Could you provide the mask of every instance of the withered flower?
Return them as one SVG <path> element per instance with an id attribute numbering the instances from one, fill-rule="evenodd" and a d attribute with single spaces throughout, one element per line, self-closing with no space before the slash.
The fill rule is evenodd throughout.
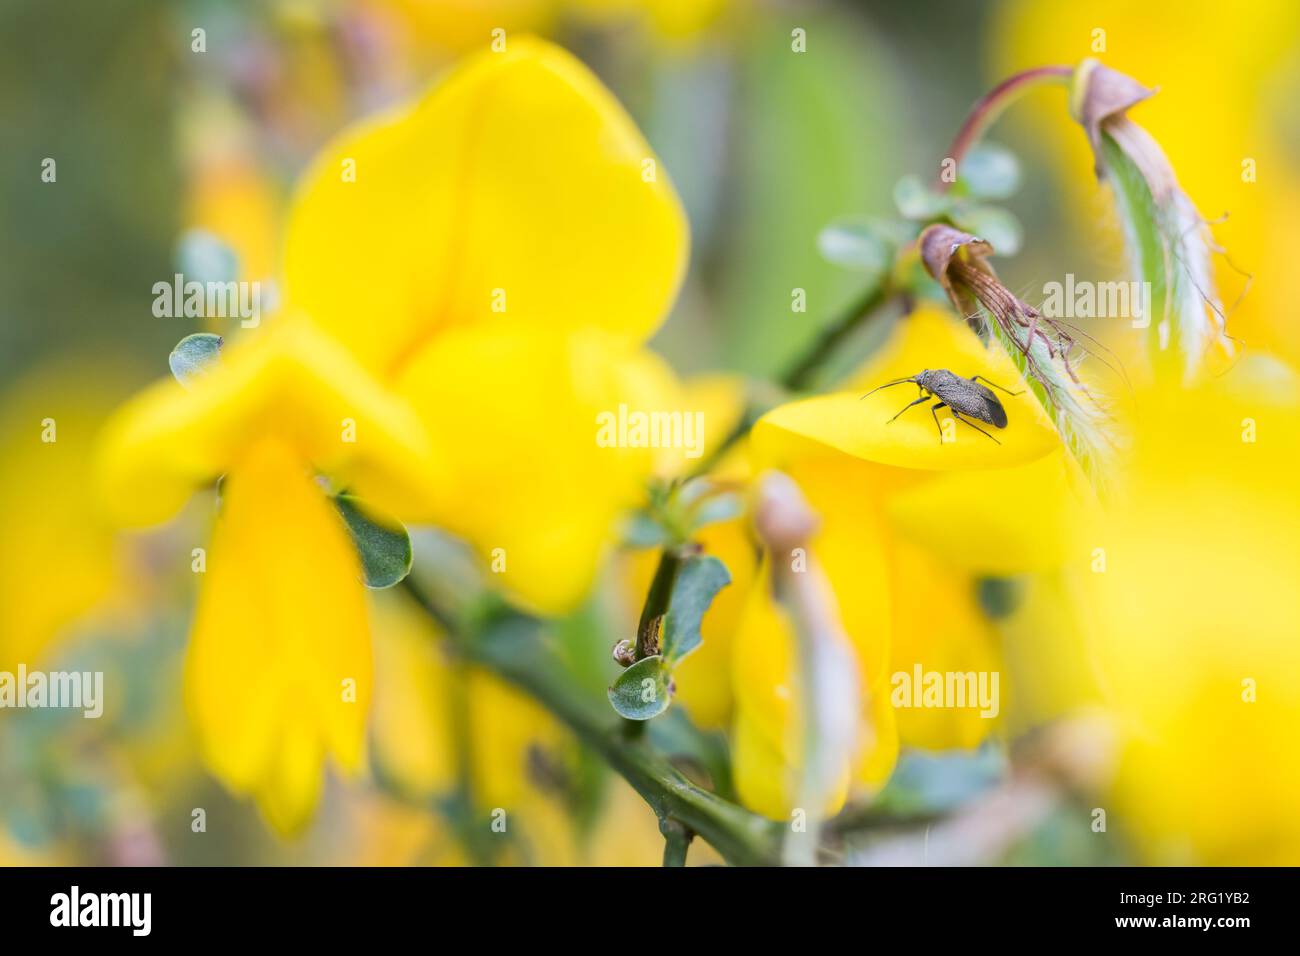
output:
<path id="1" fill-rule="evenodd" d="M 1185 383 L 1195 379 L 1210 364 L 1230 358 L 1236 350 L 1225 330 L 1226 316 L 1214 288 L 1210 251 L 1217 251 L 1205 220 L 1179 185 L 1171 164 L 1154 137 L 1127 116 L 1127 110 L 1156 93 L 1134 80 L 1091 59 L 1082 62 L 1075 73 L 1070 102 L 1072 116 L 1083 126 L 1092 147 L 1097 177 L 1112 184 L 1123 225 L 1134 278 L 1150 284 L 1152 312 L 1149 349 L 1158 374 L 1168 367 L 1178 371 Z"/>
<path id="2" fill-rule="evenodd" d="M 919 252 L 926 269 L 945 291 L 956 309 L 986 341 L 991 334 L 1009 353 L 1054 421 L 1068 447 L 1097 484 L 1101 481 L 1106 461 L 1116 446 L 1112 419 L 1080 378 L 1075 367 L 1084 355 L 1067 327 L 1017 297 L 999 281 L 987 258 L 995 251 L 989 242 L 945 224 L 932 224 L 919 237 Z"/>

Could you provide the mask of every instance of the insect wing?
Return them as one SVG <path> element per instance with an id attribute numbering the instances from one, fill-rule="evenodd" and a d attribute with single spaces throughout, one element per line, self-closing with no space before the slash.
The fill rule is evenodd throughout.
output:
<path id="1" fill-rule="evenodd" d="M 985 409 L 985 414 L 979 417 L 998 428 L 1004 428 L 1007 424 L 1008 418 L 1000 400 L 991 389 L 978 382 L 971 381 L 970 385 L 979 394 Z"/>

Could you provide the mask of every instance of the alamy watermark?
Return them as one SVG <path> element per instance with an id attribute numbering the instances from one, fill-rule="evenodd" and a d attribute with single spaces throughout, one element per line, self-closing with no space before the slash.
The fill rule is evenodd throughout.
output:
<path id="1" fill-rule="evenodd" d="M 84 718 L 97 719 L 103 715 L 103 672 L 56 672 L 28 671 L 25 664 L 19 664 L 16 672 L 0 671 L 0 709 L 50 708 L 55 709 L 82 709 Z"/>
<path id="2" fill-rule="evenodd" d="M 156 318 L 197 318 L 210 317 L 239 319 L 242 328 L 255 328 L 260 324 L 263 299 L 261 283 L 257 281 L 211 281 L 185 280 L 183 273 L 175 273 L 172 282 L 160 281 L 153 285 L 154 300 L 152 310 Z"/>
<path id="3" fill-rule="evenodd" d="M 151 932 L 152 895 L 148 892 L 81 892 L 79 885 L 72 885 L 68 893 L 56 893 L 51 898 L 50 926 L 58 928 L 89 927 L 93 928 L 114 927 L 129 928 L 136 937 L 148 936 Z"/>
<path id="4" fill-rule="evenodd" d="M 979 709 L 981 718 L 994 719 L 1000 711 L 1000 672 L 992 671 L 925 671 L 918 662 L 911 671 L 897 671 L 891 677 L 891 703 L 896 708 Z"/>
<path id="5" fill-rule="evenodd" d="M 1143 329 L 1150 326 L 1152 306 L 1152 291 L 1150 282 L 1126 281 L 1094 282 L 1085 280 L 1077 281 L 1073 273 L 1067 273 L 1064 283 L 1052 281 L 1043 286 L 1044 299 L 1040 311 L 1048 319 L 1071 318 L 1131 318 L 1133 328 Z"/>
<path id="6" fill-rule="evenodd" d="M 620 404 L 616 412 L 602 411 L 596 415 L 596 444 L 602 448 L 654 448 L 683 449 L 686 459 L 699 459 L 704 449 L 704 415 L 702 411 L 650 411 L 630 410 L 628 405 Z"/>

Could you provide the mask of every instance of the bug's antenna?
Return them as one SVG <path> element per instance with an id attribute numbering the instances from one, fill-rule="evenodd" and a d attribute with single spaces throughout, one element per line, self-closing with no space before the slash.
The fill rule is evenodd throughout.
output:
<path id="1" fill-rule="evenodd" d="M 915 376 L 897 379 L 880 385 L 860 397 L 860 400 L 883 388 L 905 383 L 915 381 Z"/>

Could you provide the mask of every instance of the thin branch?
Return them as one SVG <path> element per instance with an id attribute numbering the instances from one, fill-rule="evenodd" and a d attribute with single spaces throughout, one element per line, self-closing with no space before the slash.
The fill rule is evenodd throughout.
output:
<path id="1" fill-rule="evenodd" d="M 660 819 L 660 830 L 665 840 L 663 859 L 663 867 L 684 867 L 686 863 L 688 848 L 694 836 L 693 832 L 678 822 L 672 819 Z"/>
<path id="2" fill-rule="evenodd" d="M 635 661 L 659 653 L 660 632 L 663 618 L 668 612 L 673 588 L 682 560 L 680 548 L 672 544 L 664 547 L 647 595 L 639 621 L 636 638 Z"/>
<path id="3" fill-rule="evenodd" d="M 463 658 L 484 667 L 534 698 L 638 791 L 660 820 L 675 821 L 707 841 L 729 862 L 736 865 L 777 865 L 780 861 L 781 825 L 756 815 L 695 785 L 643 739 L 628 739 L 606 701 L 585 694 L 542 636 L 542 621 L 510 611 L 484 624 L 475 634 L 466 635 L 462 627 L 443 627 Z M 416 581 L 408 576 L 401 586 L 423 609 L 441 622 L 451 619 Z"/>
<path id="4" fill-rule="evenodd" d="M 791 390 L 800 390 L 808 387 L 816 374 L 828 359 L 837 352 L 840 345 L 870 316 L 895 295 L 891 285 L 888 281 L 882 281 L 858 298 L 834 321 L 825 330 L 808 351 L 798 358 L 781 377 L 781 384 Z"/>
<path id="5" fill-rule="evenodd" d="M 837 318 L 832 321 L 807 351 L 795 359 L 778 380 L 786 390 L 796 391 L 808 388 L 824 365 L 838 350 L 840 345 L 890 302 L 903 300 L 903 296 L 892 289 L 888 282 L 881 282 L 855 299 Z M 708 473 L 749 430 L 767 409 L 761 406 L 748 406 L 731 432 L 706 456 L 698 462 L 691 472 L 691 477 L 697 477 Z"/>
<path id="6" fill-rule="evenodd" d="M 976 143 L 1009 105 L 1030 89 L 1050 83 L 1068 83 L 1074 74 L 1074 68 L 1069 66 L 1044 66 L 1017 73 L 997 85 L 974 104 L 962 126 L 952 141 L 946 158 L 954 160 L 958 165 L 972 146 Z M 938 192 L 945 192 L 951 184 L 940 175 L 934 184 Z"/>

